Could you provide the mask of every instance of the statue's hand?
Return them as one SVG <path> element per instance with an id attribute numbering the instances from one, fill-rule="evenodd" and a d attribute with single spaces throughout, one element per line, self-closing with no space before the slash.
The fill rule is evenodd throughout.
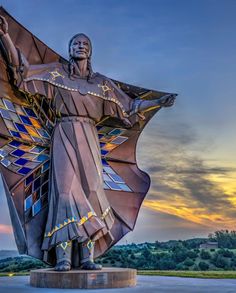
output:
<path id="1" fill-rule="evenodd" d="M 4 35 L 4 34 L 8 33 L 8 23 L 5 18 L 6 17 L 4 17 L 0 15 L 0 36 Z"/>
<path id="2" fill-rule="evenodd" d="M 174 104 L 176 95 L 174 94 L 169 94 L 171 95 L 166 95 L 162 97 L 159 99 L 158 100 L 161 107 L 169 107 L 173 105 Z"/>

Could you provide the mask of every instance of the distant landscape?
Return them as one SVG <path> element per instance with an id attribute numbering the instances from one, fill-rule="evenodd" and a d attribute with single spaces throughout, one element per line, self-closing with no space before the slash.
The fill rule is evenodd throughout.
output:
<path id="1" fill-rule="evenodd" d="M 124 267 L 134 268 L 143 271 L 147 270 L 152 271 L 158 270 L 185 271 L 232 271 L 236 270 L 236 231 L 218 231 L 206 238 L 198 238 L 181 241 L 173 240 L 165 242 L 159 242 L 151 243 L 147 242 L 139 244 L 116 245 L 104 255 L 95 261 L 103 266 Z M 0 253 L 0 273 L 23 273 L 35 269 L 46 267 L 44 263 L 28 256 L 19 256 L 16 251 L 1 250 Z"/>
<path id="2" fill-rule="evenodd" d="M 0 250 L 0 260 L 11 257 L 15 257 L 19 256 L 19 255 L 18 251 L 10 250 Z"/>

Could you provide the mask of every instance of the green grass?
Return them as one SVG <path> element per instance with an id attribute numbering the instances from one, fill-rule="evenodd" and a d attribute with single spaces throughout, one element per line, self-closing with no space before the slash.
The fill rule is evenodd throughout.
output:
<path id="1" fill-rule="evenodd" d="M 166 276 L 194 278 L 214 279 L 236 279 L 236 271 L 167 271 L 161 270 L 163 271 L 157 270 L 152 271 L 146 270 L 140 270 L 139 272 L 138 270 L 138 275 L 160 276 Z"/>
<path id="2" fill-rule="evenodd" d="M 30 274 L 30 272 L 18 272 L 20 273 L 16 272 L 13 273 L 7 272 L 3 273 L 0 273 L 0 277 L 4 277 L 9 276 L 7 277 L 20 276 L 26 276 Z"/>
<path id="3" fill-rule="evenodd" d="M 161 270 L 163 271 L 157 270 L 153 271 L 147 270 L 143 270 L 141 271 L 137 271 L 138 275 L 159 276 L 179 277 L 192 278 L 214 279 L 236 279 L 236 271 L 167 271 Z M 21 272 L 17 273 L 0 273 L 0 277 L 6 277 L 6 276 L 10 277 L 17 276 L 26 276 L 30 274 L 30 272 Z"/>

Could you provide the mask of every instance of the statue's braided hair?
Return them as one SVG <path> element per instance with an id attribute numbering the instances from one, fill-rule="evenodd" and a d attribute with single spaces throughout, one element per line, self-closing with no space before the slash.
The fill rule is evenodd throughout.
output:
<path id="1" fill-rule="evenodd" d="M 93 73 L 91 62 L 92 50 L 92 45 L 91 41 L 88 36 L 82 33 L 78 33 L 71 38 L 69 42 L 69 58 L 70 56 L 69 63 L 69 72 L 70 76 L 73 76 L 75 67 L 75 61 L 73 57 L 71 55 L 71 45 L 75 38 L 81 36 L 85 37 L 88 41 L 90 49 L 90 50 L 87 62 L 87 68 L 89 73 L 87 78 L 88 82 L 92 77 Z"/>

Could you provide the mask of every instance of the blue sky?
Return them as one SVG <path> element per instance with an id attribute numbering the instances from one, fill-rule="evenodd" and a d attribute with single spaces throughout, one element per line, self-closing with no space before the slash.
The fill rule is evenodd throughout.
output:
<path id="1" fill-rule="evenodd" d="M 137 156 L 140 167 L 150 173 L 152 180 L 152 186 L 142 209 L 134 232 L 129 234 L 124 240 L 137 242 L 173 239 L 183 239 L 195 236 L 205 236 L 216 229 L 234 229 L 236 200 L 236 156 L 235 152 L 236 138 L 236 89 L 235 85 L 236 69 L 236 40 L 235 36 L 236 26 L 236 1 L 226 0 L 165 0 L 127 1 L 123 0 L 57 1 L 25 1 L 6 0 L 0 2 L 8 12 L 33 33 L 62 56 L 67 57 L 67 42 L 75 33 L 84 32 L 93 40 L 93 69 L 115 79 L 142 86 L 172 92 L 177 92 L 179 96 L 174 107 L 170 109 L 163 109 L 149 124 L 139 140 Z M 13 236 L 3 229 L 10 224 L 6 209 L 5 199 L 0 196 L 0 225 L 4 228 L 0 228 L 0 248 L 14 245 Z"/>

